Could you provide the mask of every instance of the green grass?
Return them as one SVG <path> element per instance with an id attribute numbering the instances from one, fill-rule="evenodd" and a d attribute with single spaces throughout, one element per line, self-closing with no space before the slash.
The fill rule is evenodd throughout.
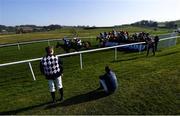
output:
<path id="1" fill-rule="evenodd" d="M 79 60 L 79 55 L 70 56 L 66 57 L 62 57 L 64 69 L 63 83 L 65 98 L 63 102 L 60 102 L 53 106 L 48 103 L 51 99 L 48 89 L 47 81 L 39 70 L 39 62 L 33 62 L 32 64 L 37 81 L 33 81 L 31 73 L 28 64 L 23 64 L 0 67 L 0 114 L 29 114 L 27 115 L 37 114 L 110 114 L 180 114 L 179 106 L 180 104 L 179 97 L 180 83 L 180 45 L 178 42 L 178 45 L 173 47 L 162 49 L 156 53 L 155 57 L 151 56 L 145 57 L 146 53 L 144 51 L 140 54 L 137 52 L 118 52 L 118 59 L 114 62 L 114 50 L 109 50 L 83 54 L 83 70 L 80 69 Z M 47 45 L 46 41 L 45 43 L 38 43 L 25 45 L 21 45 L 21 50 L 18 50 L 16 46 L 0 48 L 0 64 L 4 63 L 41 57 L 45 54 L 44 49 Z M 102 92 L 93 93 L 95 89 L 99 87 L 98 76 L 104 72 L 104 65 L 110 65 L 117 76 L 119 87 L 115 94 L 108 96 L 103 96 Z M 21 38 L 23 41 L 26 40 L 38 39 L 42 37 L 40 33 L 33 33 L 29 34 L 17 35 L 11 35 L 4 40 L 10 44 L 13 41 L 12 38 L 14 36 L 14 39 Z M 106 28 L 104 29 L 87 30 L 79 29 L 76 30 L 81 36 L 96 35 L 100 32 L 113 30 L 110 28 Z M 46 32 L 59 36 L 71 34 L 71 29 L 64 29 L 62 30 L 58 30 L 51 32 Z M 120 27 L 131 31 L 128 32 L 143 31 L 138 27 Z M 56 48 L 55 53 L 59 54 L 64 53 L 61 49 Z M 159 34 L 168 32 L 170 30 L 159 30 Z M 142 28 L 147 31 L 153 31 L 153 29 Z M 51 45 L 56 45 L 56 42 L 52 42 Z M 91 40 L 96 45 L 96 40 Z M 4 39 L 0 37 L 0 41 Z M 56 97 L 59 97 L 57 93 Z"/>
<path id="2" fill-rule="evenodd" d="M 35 114 L 87 114 L 172 114 L 180 114 L 179 106 L 180 104 L 179 98 L 180 84 L 180 44 L 177 45 L 173 47 L 162 49 L 156 53 L 156 56 L 145 57 L 145 52 L 140 54 L 136 52 L 129 53 L 127 52 L 118 52 L 118 59 L 114 62 L 114 51 L 112 50 L 83 54 L 83 70 L 80 69 L 79 62 L 79 55 L 66 57 L 62 57 L 64 68 L 63 84 L 64 88 L 64 101 L 52 106 L 48 103 L 51 99 L 48 89 L 47 80 L 44 79 L 39 70 L 39 62 L 32 62 L 37 81 L 33 81 L 31 73 L 27 64 L 22 64 L 3 67 L 0 67 L 0 114 L 26 114 L 30 115 Z M 44 47 L 48 44 L 42 43 L 38 44 L 33 44 L 22 46 L 22 48 L 19 52 L 16 47 L 6 47 L 0 49 L 1 55 L 1 59 L 0 63 L 22 60 L 32 58 L 44 56 Z M 119 87 L 115 93 L 109 96 L 102 96 L 102 92 L 90 93 L 99 87 L 98 76 L 104 72 L 104 65 L 109 65 L 117 75 Z M 62 53 L 63 51 L 59 49 L 55 49 L 55 53 Z M 59 97 L 57 93 L 56 97 Z"/>
<path id="3" fill-rule="evenodd" d="M 154 29 L 155 28 L 145 28 L 141 27 L 127 26 L 119 26 L 121 27 L 104 28 L 90 29 L 74 28 L 76 29 L 68 28 L 63 28 L 58 30 L 46 32 L 40 32 L 32 33 L 20 34 L 2 35 L 0 35 L 0 44 L 10 43 L 14 43 L 18 42 L 27 41 L 37 40 L 44 39 L 61 38 L 63 38 L 65 36 L 72 37 L 74 32 L 76 32 L 79 37 L 94 37 L 94 39 L 98 36 L 100 32 L 108 32 L 113 30 L 111 29 L 114 29 L 118 31 L 122 30 L 124 31 L 128 31 L 129 33 L 142 32 L 142 31 L 147 32 L 151 34 L 162 34 L 172 32 L 172 30 L 170 29 L 161 29 L 157 28 L 156 32 Z"/>

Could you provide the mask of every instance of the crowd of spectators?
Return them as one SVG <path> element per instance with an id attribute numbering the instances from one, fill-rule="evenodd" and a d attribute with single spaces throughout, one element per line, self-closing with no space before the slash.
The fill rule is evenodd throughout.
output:
<path id="1" fill-rule="evenodd" d="M 149 33 L 142 32 L 138 33 L 135 33 L 131 35 L 126 31 L 117 31 L 113 30 L 110 32 L 106 32 L 100 33 L 98 37 L 96 38 L 100 40 L 100 42 L 113 42 L 122 43 L 126 43 L 139 42 L 146 41 L 146 39 L 149 35 Z"/>

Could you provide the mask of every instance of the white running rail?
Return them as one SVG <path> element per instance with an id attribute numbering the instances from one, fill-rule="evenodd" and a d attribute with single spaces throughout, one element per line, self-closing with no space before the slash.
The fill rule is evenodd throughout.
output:
<path id="1" fill-rule="evenodd" d="M 141 44 L 139 45 L 145 44 L 145 42 L 136 42 L 138 43 L 133 43 L 120 45 L 108 47 L 95 49 L 81 51 L 68 53 L 64 54 L 60 54 L 56 56 L 60 57 L 74 55 L 79 54 L 80 56 L 80 65 L 81 69 L 83 68 L 83 64 L 82 55 L 84 53 L 88 53 L 92 52 L 105 50 L 115 48 L 114 56 L 114 60 L 118 59 L 117 58 L 117 48 L 127 46 L 133 45 L 137 45 Z M 25 60 L 13 62 L 8 63 L 0 64 L 0 67 L 12 65 L 26 63 L 30 64 L 29 65 L 29 67 L 31 71 L 33 78 L 33 80 L 36 80 L 31 64 L 31 62 L 38 61 L 42 59 L 42 57 L 40 58 L 38 58 Z M 160 41 L 164 41 L 166 40 L 180 37 L 180 36 L 176 36 L 172 37 L 160 39 Z M 141 52 L 141 50 L 138 51 Z"/>

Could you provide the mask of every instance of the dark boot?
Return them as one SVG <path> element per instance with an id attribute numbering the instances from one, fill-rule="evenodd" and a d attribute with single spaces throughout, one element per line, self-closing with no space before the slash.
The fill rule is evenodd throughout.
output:
<path id="1" fill-rule="evenodd" d="M 62 101 L 63 99 L 63 88 L 61 88 L 60 90 L 59 88 L 60 97 L 59 101 Z"/>
<path id="2" fill-rule="evenodd" d="M 150 48 L 147 48 L 147 52 L 146 57 L 150 54 L 149 53 Z"/>
<path id="3" fill-rule="evenodd" d="M 53 104 L 54 103 L 56 102 L 55 97 L 55 92 L 51 92 L 51 96 L 53 100 Z"/>
<path id="4" fill-rule="evenodd" d="M 152 50 L 153 52 L 153 56 L 155 56 L 155 48 L 154 46 Z"/>

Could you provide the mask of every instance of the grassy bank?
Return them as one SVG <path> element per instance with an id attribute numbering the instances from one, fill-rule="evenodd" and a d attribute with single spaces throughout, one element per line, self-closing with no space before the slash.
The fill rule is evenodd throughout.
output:
<path id="1" fill-rule="evenodd" d="M 179 106 L 180 74 L 180 45 L 178 44 L 177 46 L 163 49 L 157 52 L 156 56 L 145 57 L 145 52 L 140 54 L 136 53 L 118 52 L 118 61 L 113 61 L 114 54 L 112 50 L 87 54 L 83 54 L 83 70 L 80 69 L 79 64 L 79 56 L 62 57 L 64 64 L 64 74 L 63 81 L 65 98 L 63 102 L 60 102 L 53 106 L 48 103 L 52 100 L 51 99 L 48 91 L 47 82 L 39 71 L 39 62 L 34 62 L 33 65 L 37 81 L 33 81 L 28 65 L 29 64 L 14 65 L 0 68 L 0 87 L 1 85 L 0 94 L 0 114 L 76 114 L 180 114 Z M 109 65 L 117 75 L 119 87 L 115 94 L 105 97 L 101 91 L 95 91 L 98 87 L 98 76 L 104 72 L 104 65 Z M 35 57 L 39 55 L 43 55 L 45 52 L 41 49 L 36 50 L 32 45 L 22 50 L 23 55 L 11 55 L 20 59 L 25 59 L 24 56 Z M 58 48 L 55 53 L 61 52 Z M 12 59 L 8 57 L 8 58 L 0 57 L 4 59 Z M 42 48 L 46 45 L 42 44 Z M 59 97 L 57 93 L 57 98 Z"/>
<path id="2" fill-rule="evenodd" d="M 92 37 L 96 38 L 96 36 L 98 36 L 100 32 L 108 32 L 113 30 L 114 29 L 118 31 L 124 30 L 122 31 L 128 31 L 129 33 L 142 32 L 142 31 L 147 32 L 151 34 L 160 34 L 169 33 L 173 31 L 170 29 L 165 29 L 157 28 L 157 30 L 154 30 L 154 28 L 148 28 L 129 26 L 119 26 L 121 27 L 103 28 L 92 29 L 74 28 L 63 28 L 58 30 L 46 32 L 40 32 L 32 33 L 20 34 L 2 35 L 0 35 L 0 44 L 11 43 L 13 43 L 25 41 L 29 41 L 36 40 L 45 39 L 62 38 L 65 36 L 70 37 L 72 37 L 74 34 L 75 33 L 80 37 Z"/>

